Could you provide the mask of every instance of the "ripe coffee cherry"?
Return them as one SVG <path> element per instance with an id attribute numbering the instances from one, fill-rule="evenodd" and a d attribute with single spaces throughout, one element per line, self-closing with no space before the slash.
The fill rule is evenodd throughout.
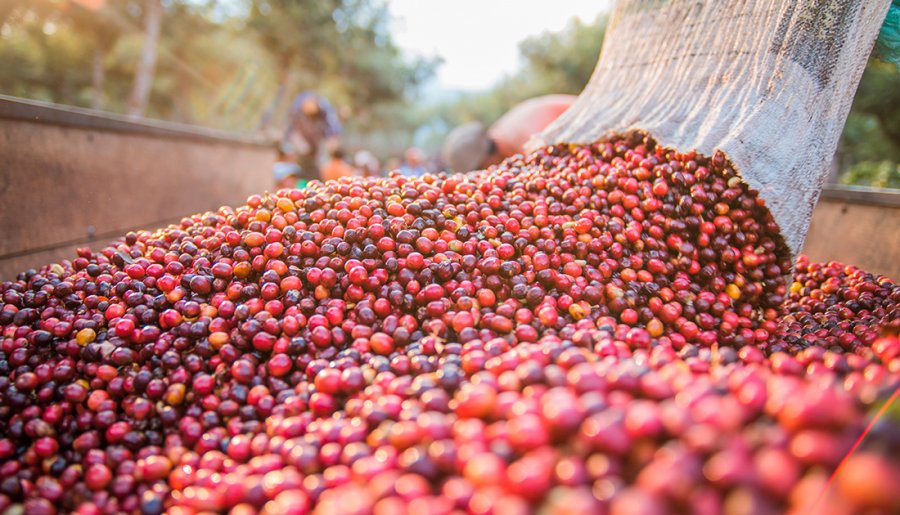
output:
<path id="1" fill-rule="evenodd" d="M 896 512 L 897 420 L 883 416 L 844 460 L 879 407 L 900 384 L 900 286 L 847 264 L 797 261 L 793 273 L 777 227 L 760 196 L 745 185 L 725 157 L 663 147 L 644 134 L 615 135 L 590 145 L 554 145 L 472 174 L 339 180 L 248 198 L 246 205 L 189 216 L 164 230 L 132 232 L 98 252 L 80 248 L 74 258 L 0 283 L 0 511 L 95 513 L 310 513 L 654 513 L 687 512 L 718 513 L 809 512 L 816 499 L 850 511 Z"/>

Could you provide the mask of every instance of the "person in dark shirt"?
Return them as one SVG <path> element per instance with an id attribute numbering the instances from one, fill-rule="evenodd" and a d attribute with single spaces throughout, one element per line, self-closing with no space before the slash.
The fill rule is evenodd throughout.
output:
<path id="1" fill-rule="evenodd" d="M 301 167 L 297 163 L 297 156 L 290 147 L 279 143 L 276 147 L 276 158 L 273 164 L 272 171 L 275 189 L 290 188 L 304 188 L 308 180 L 300 178 L 303 174 Z"/>
<path id="2" fill-rule="evenodd" d="M 341 135 L 342 129 L 337 113 L 327 99 L 312 91 L 305 91 L 297 96 L 291 105 L 288 125 L 283 138 L 283 144 L 294 149 L 303 174 L 302 179 L 313 180 L 320 179 L 320 161 L 327 142 L 338 139 Z"/>

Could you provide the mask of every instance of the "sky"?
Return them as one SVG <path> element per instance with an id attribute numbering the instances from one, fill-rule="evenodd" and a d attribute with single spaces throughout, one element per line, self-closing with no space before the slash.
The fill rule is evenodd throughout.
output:
<path id="1" fill-rule="evenodd" d="M 389 0 L 389 8 L 395 19 L 392 32 L 393 39 L 402 49 L 414 55 L 443 57 L 444 62 L 438 70 L 435 87 L 446 90 L 479 91 L 488 89 L 506 75 L 515 71 L 519 64 L 518 43 L 526 37 L 544 32 L 563 30 L 570 18 L 577 17 L 588 22 L 609 8 L 609 0 L 557 0 L 550 2 L 543 0 Z"/>

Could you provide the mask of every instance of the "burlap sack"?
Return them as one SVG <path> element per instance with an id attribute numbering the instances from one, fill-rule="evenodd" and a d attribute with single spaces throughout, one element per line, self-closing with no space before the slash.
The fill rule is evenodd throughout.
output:
<path id="1" fill-rule="evenodd" d="M 608 131 L 646 130 L 662 144 L 685 150 L 695 149 L 710 156 L 715 149 L 724 150 L 748 183 L 767 201 L 793 255 L 803 246 L 813 207 L 817 201 L 865 64 L 891 0 L 620 0 L 611 18 L 600 57 L 590 82 L 573 106 L 532 142 L 532 146 L 545 143 L 594 141 Z"/>

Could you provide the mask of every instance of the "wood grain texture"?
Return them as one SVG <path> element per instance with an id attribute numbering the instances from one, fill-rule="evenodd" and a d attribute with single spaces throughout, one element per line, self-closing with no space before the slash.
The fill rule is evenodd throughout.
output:
<path id="1" fill-rule="evenodd" d="M 19 271 L 48 263 L 47 257 L 60 258 L 59 249 L 68 249 L 104 238 L 109 241 L 136 227 L 151 229 L 190 214 L 243 203 L 249 195 L 271 188 L 271 164 L 274 153 L 269 147 L 134 133 L 120 133 L 88 128 L 0 119 L 0 272 L 0 280 L 9 278 Z"/>
<path id="2" fill-rule="evenodd" d="M 867 271 L 884 275 L 895 281 L 900 281 L 900 217 L 900 206 L 892 207 L 881 205 L 842 201 L 823 197 L 813 212 L 810 228 L 803 251 L 814 262 L 838 261 L 855 265 Z"/>

